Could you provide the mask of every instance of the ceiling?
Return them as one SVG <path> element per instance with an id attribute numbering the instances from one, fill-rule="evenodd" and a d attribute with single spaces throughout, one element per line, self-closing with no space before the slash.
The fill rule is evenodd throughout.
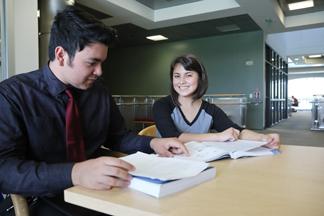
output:
<path id="1" fill-rule="evenodd" d="M 288 32 L 299 31 L 324 27 L 324 0 L 314 0 L 314 8 L 289 11 L 286 3 L 296 2 L 296 0 L 191 0 L 129 0 L 125 1 L 117 0 L 76 0 L 76 4 L 80 5 L 100 19 L 108 25 L 112 26 L 118 30 L 120 41 L 119 46 L 125 47 L 160 43 L 164 43 L 167 41 L 153 42 L 144 37 L 152 35 L 161 34 L 169 38 L 168 42 L 172 41 L 211 36 L 259 30 L 263 30 L 266 35 L 282 36 Z M 315 50 L 317 51 L 306 50 L 307 47 L 315 47 L 316 45 L 305 46 L 305 54 L 324 54 L 324 43 L 316 46 L 323 47 L 323 51 Z M 283 56 L 301 56 L 301 53 L 284 52 Z M 311 38 L 306 38 L 307 42 L 312 42 Z M 301 41 L 295 41 L 296 44 Z"/>
<path id="2" fill-rule="evenodd" d="M 99 18 L 104 20 L 107 24 L 115 28 L 118 32 L 120 42 L 119 43 L 119 47 L 125 47 L 143 45 L 160 43 L 181 40 L 204 37 L 228 34 L 235 32 L 235 33 L 252 31 L 261 30 L 261 29 L 248 14 L 240 14 L 232 16 L 216 18 L 217 19 L 209 18 L 200 20 L 198 19 L 191 22 L 182 22 L 182 24 L 177 24 L 176 22 L 165 25 L 157 24 L 156 27 L 153 21 L 148 27 L 140 23 L 134 22 L 132 18 L 127 18 L 124 22 L 115 24 L 110 23 L 114 16 L 108 15 L 105 17 L 105 12 L 95 10 L 88 5 L 84 6 L 85 1 L 76 1 L 76 4 Z M 189 3 L 202 2 L 202 0 L 138 0 L 133 2 L 135 2 L 143 7 L 146 7 L 153 11 L 169 8 L 177 6 L 181 8 L 184 4 L 188 5 Z M 166 41 L 156 42 L 146 39 L 146 36 L 156 35 L 157 34 L 161 34 L 169 39 Z M 121 11 L 113 18 L 118 19 L 123 16 L 125 11 Z M 105 0 L 101 0 L 100 2 L 105 2 Z"/>
<path id="3" fill-rule="evenodd" d="M 299 1 L 301 0 L 278 0 L 278 3 L 283 12 L 285 16 L 291 16 L 304 14 L 316 12 L 324 11 L 324 1 L 322 0 L 313 0 L 314 2 L 314 7 L 302 9 L 303 10 L 297 10 L 289 11 L 288 6 L 289 3 L 294 3 Z"/>
<path id="4" fill-rule="evenodd" d="M 155 10 L 164 8 L 176 6 L 190 3 L 199 1 L 201 0 L 135 0 L 138 2 L 150 8 Z"/>

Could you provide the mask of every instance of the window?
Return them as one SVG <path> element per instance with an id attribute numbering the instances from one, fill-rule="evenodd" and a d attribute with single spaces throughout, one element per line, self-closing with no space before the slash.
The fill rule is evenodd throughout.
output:
<path id="1" fill-rule="evenodd" d="M 324 77 L 310 77 L 306 78 L 302 78 L 292 79 L 288 81 L 288 90 L 289 98 L 291 98 L 291 96 L 295 96 L 298 100 L 299 101 L 299 105 L 298 109 L 309 110 L 310 110 L 312 106 L 313 105 L 309 102 L 313 100 L 313 95 L 323 95 L 324 93 L 324 87 L 323 82 L 324 84 Z"/>

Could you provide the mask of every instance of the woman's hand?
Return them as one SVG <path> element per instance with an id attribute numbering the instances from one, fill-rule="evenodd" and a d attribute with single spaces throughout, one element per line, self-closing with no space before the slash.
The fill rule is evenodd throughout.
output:
<path id="1" fill-rule="evenodd" d="M 272 149 L 276 149 L 279 148 L 280 142 L 279 134 L 273 133 L 271 134 L 265 134 L 264 137 L 263 141 L 267 141 L 267 144 L 265 146 Z"/>
<path id="2" fill-rule="evenodd" d="M 218 137 L 216 137 L 215 141 L 234 141 L 238 139 L 240 134 L 240 131 L 234 128 L 231 127 L 227 129 L 222 132 L 218 133 L 216 133 L 214 134 Z"/>

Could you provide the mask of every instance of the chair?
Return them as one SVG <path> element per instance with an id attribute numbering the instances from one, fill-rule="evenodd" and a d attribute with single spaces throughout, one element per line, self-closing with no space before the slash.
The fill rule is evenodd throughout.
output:
<path id="1" fill-rule="evenodd" d="M 153 125 L 149 126 L 141 130 L 138 134 L 139 135 L 149 136 L 156 137 L 156 134 L 157 130 L 156 125 Z"/>
<path id="2" fill-rule="evenodd" d="M 11 199 L 14 207 L 14 211 L 16 216 L 29 216 L 29 209 L 28 204 L 26 198 L 20 195 L 16 194 L 10 194 Z"/>

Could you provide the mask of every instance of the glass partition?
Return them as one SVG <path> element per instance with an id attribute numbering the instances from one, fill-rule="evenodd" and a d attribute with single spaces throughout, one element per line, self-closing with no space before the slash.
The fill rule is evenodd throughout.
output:
<path id="1" fill-rule="evenodd" d="M 146 127 L 155 123 L 154 122 L 152 111 L 152 107 L 155 101 L 162 97 L 166 95 L 113 95 L 113 99 L 114 98 L 119 109 L 125 120 L 127 127 L 132 130 L 137 132 Z M 246 127 L 247 101 L 247 97 L 243 94 L 207 94 L 204 96 L 204 100 L 217 105 L 227 114 L 232 121 L 243 127 Z"/>
<path id="2" fill-rule="evenodd" d="M 288 84 L 288 65 L 286 61 L 277 53 L 269 46 L 266 43 L 265 47 L 266 55 L 265 63 L 266 77 L 266 103 L 265 107 L 266 111 L 266 122 L 265 126 L 270 127 L 278 123 L 283 119 L 287 119 L 289 114 L 288 109 L 288 100 L 287 95 L 288 87 L 287 82 Z"/>
<path id="3" fill-rule="evenodd" d="M 160 98 L 164 96 L 161 95 L 114 95 L 113 98 L 114 98 L 119 109 L 125 120 L 127 128 L 132 129 L 132 130 L 137 132 L 141 130 L 147 126 L 154 124 L 153 116 L 152 111 L 152 107 L 155 101 Z"/>

